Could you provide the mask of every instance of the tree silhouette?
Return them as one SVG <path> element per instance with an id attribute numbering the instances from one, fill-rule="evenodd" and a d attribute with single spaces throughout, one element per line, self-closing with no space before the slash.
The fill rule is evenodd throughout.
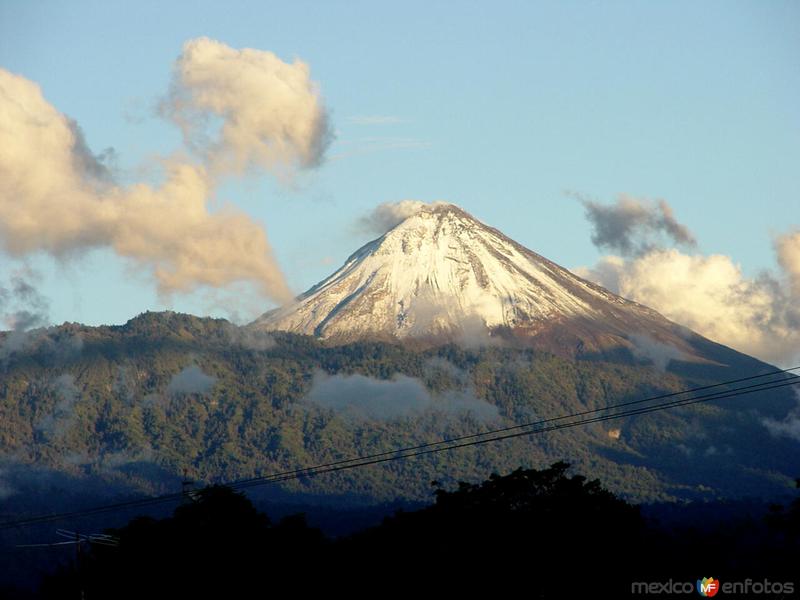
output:
<path id="1" fill-rule="evenodd" d="M 518 469 L 505 476 L 494 474 L 481 484 L 461 483 L 453 490 L 436 489 L 434 503 L 414 512 L 399 511 L 379 525 L 341 539 L 329 539 L 307 524 L 304 515 L 293 515 L 274 524 L 243 495 L 223 486 L 203 489 L 166 519 L 138 518 L 111 533 L 119 539 L 119 547 L 94 547 L 82 563 L 81 577 L 88 598 L 263 597 L 289 586 L 296 593 L 418 594 L 424 588 L 427 593 L 503 596 L 522 589 L 529 597 L 546 597 L 609 594 L 613 597 L 629 596 L 633 581 L 693 581 L 709 574 L 724 581 L 745 577 L 766 577 L 779 581 L 795 571 L 799 545 L 800 498 L 763 520 L 745 516 L 707 523 L 704 516 L 693 522 L 687 507 L 680 525 L 665 525 L 644 519 L 640 510 L 604 489 L 598 481 L 570 473 L 570 465 L 562 461 L 543 469 Z M 44 598 L 78 598 L 76 573 L 68 568 L 48 578 L 41 591 Z M 737 508 L 718 503 L 696 508 L 722 514 Z"/>

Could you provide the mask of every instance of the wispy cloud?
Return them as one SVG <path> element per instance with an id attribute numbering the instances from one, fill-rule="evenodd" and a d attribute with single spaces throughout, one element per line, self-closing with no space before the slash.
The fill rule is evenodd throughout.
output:
<path id="1" fill-rule="evenodd" d="M 593 227 L 592 242 L 599 248 L 615 251 L 625 256 L 640 256 L 658 248 L 664 247 L 664 242 L 692 247 L 696 246 L 696 240 L 688 227 L 677 221 L 670 205 L 664 200 L 653 201 L 621 194 L 613 204 L 605 204 L 586 198 L 579 194 L 570 193 L 581 202 L 586 211 L 586 216 Z"/>
<path id="2" fill-rule="evenodd" d="M 426 415 L 434 415 L 455 417 L 468 416 L 483 421 L 492 421 L 499 418 L 497 407 L 476 396 L 471 388 L 448 390 L 438 394 L 432 394 L 419 379 L 398 374 L 388 381 L 357 374 L 349 375 L 330 375 L 318 370 L 314 375 L 312 387 L 304 402 L 332 411 L 344 419 L 352 421 L 393 421 Z"/>
<path id="3" fill-rule="evenodd" d="M 338 160 L 353 156 L 369 154 L 391 150 L 413 150 L 426 149 L 431 147 L 433 143 L 428 140 L 417 138 L 391 137 L 366 137 L 352 140 L 343 140 L 337 141 L 337 147 L 341 147 L 342 151 L 330 154 L 329 161 Z"/>
<path id="4" fill-rule="evenodd" d="M 370 211 L 370 213 L 359 218 L 356 224 L 356 230 L 367 233 L 373 235 L 382 235 L 403 221 L 426 207 L 439 203 L 429 203 L 422 201 L 409 199 L 393 202 L 385 202 L 380 204 Z"/>
<path id="5" fill-rule="evenodd" d="M 208 394 L 213 388 L 217 380 L 216 377 L 206 374 L 197 365 L 191 365 L 186 367 L 171 378 L 166 391 L 168 395 L 189 395 L 193 394 L 204 395 Z"/>
<path id="6" fill-rule="evenodd" d="M 769 430 L 771 434 L 777 437 L 787 437 L 795 440 L 800 441 L 800 393 L 795 388 L 795 393 L 798 404 L 792 409 L 791 409 L 784 419 L 779 420 L 768 418 L 762 420 L 762 424 Z"/>
<path id="7" fill-rule="evenodd" d="M 393 125 L 407 122 L 406 120 L 398 116 L 390 115 L 354 115 L 346 118 L 346 122 L 354 125 L 363 126 L 370 126 Z"/>
<path id="8" fill-rule="evenodd" d="M 49 301 L 36 290 L 36 283 L 40 278 L 38 274 L 27 266 L 12 273 L 7 289 L 0 280 L 0 325 L 10 327 L 13 331 L 24 332 L 30 329 L 45 326 L 49 320 L 48 312 L 49 308 Z"/>
<path id="9" fill-rule="evenodd" d="M 632 351 L 635 357 L 649 361 L 660 371 L 665 371 L 672 360 L 679 360 L 684 358 L 684 354 L 677 348 L 673 345 L 661 342 L 649 336 L 642 334 L 634 334 L 629 337 L 633 345 Z"/>
<path id="10" fill-rule="evenodd" d="M 81 391 L 76 384 L 75 377 L 68 372 L 59 376 L 50 382 L 50 387 L 58 399 L 53 412 L 47 415 L 36 424 L 36 430 L 51 439 L 62 437 L 72 426 L 75 420 L 74 407 L 81 397 Z"/>
<path id="11" fill-rule="evenodd" d="M 30 268 L 24 267 L 12 273 L 7 286 L 0 279 L 0 329 L 11 328 L 6 332 L 0 332 L 0 370 L 6 367 L 13 355 L 35 350 L 48 354 L 51 359 L 59 360 L 71 357 L 82 349 L 82 341 L 79 334 L 60 330 L 55 327 L 46 327 L 49 321 L 49 301 L 35 289 L 40 276 Z"/>

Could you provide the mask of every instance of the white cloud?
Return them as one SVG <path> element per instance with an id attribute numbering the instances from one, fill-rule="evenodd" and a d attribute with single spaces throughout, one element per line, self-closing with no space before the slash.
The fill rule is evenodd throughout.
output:
<path id="1" fill-rule="evenodd" d="M 780 236 L 775 241 L 775 247 L 779 263 L 785 272 L 789 280 L 793 293 L 796 297 L 800 297 L 800 229 Z"/>
<path id="2" fill-rule="evenodd" d="M 187 42 L 177 62 L 171 93 L 161 108 L 182 127 L 190 144 L 200 153 L 205 164 L 194 164 L 180 158 L 163 159 L 164 179 L 160 184 L 137 183 L 126 187 L 115 183 L 107 164 L 113 150 L 96 157 L 90 152 L 77 123 L 60 112 L 44 98 L 38 85 L 0 68 L 0 249 L 18 258 L 41 251 L 63 259 L 91 248 L 107 248 L 149 270 L 155 278 L 160 293 L 189 292 L 201 286 L 220 287 L 236 282 L 254 282 L 263 294 L 281 303 L 293 297 L 275 260 L 263 226 L 229 205 L 210 210 L 218 175 L 264 169 L 284 177 L 297 168 L 312 168 L 321 162 L 330 137 L 326 112 L 304 62 L 285 63 L 269 52 L 248 49 L 236 50 L 205 37 Z M 217 136 L 212 130 L 216 119 Z"/>
<path id="3" fill-rule="evenodd" d="M 576 269 L 577 273 L 625 297 L 655 309 L 668 318 L 720 343 L 776 364 L 787 365 L 800 359 L 800 303 L 796 283 L 793 288 L 786 280 L 791 273 L 780 275 L 765 273 L 755 278 L 747 278 L 729 256 L 720 255 L 689 255 L 674 249 L 652 251 L 642 256 L 627 260 L 613 256 L 605 257 L 593 268 Z M 783 253 L 782 263 L 791 265 L 796 256 L 792 238 L 783 237 L 778 245 Z"/>
<path id="4" fill-rule="evenodd" d="M 775 238 L 774 245 L 781 272 L 777 273 L 765 271 L 756 277 L 746 277 L 738 264 L 726 255 L 688 254 L 677 249 L 663 247 L 663 242 L 695 247 L 695 238 L 686 226 L 677 221 L 669 204 L 662 200 L 655 204 L 622 194 L 614 204 L 603 205 L 574 194 L 586 209 L 586 215 L 593 228 L 592 241 L 599 248 L 613 248 L 624 256 L 606 255 L 593 268 L 581 267 L 574 270 L 580 276 L 595 282 L 620 295 L 655 309 L 668 318 L 709 338 L 743 352 L 780 365 L 794 365 L 800 358 L 800 229 Z M 657 351 L 654 360 L 677 359 L 671 352 Z M 653 350 L 651 343 L 637 351 L 647 354 Z"/>
<path id="5" fill-rule="evenodd" d="M 166 392 L 171 395 L 192 394 L 197 394 L 204 395 L 209 393 L 213 388 L 217 380 L 215 377 L 206 374 L 197 365 L 191 365 L 186 367 L 172 377 L 168 385 Z"/>
<path id="6" fill-rule="evenodd" d="M 307 64 L 297 59 L 289 65 L 271 52 L 248 48 L 237 50 L 217 41 L 203 37 L 187 41 L 175 65 L 170 95 L 161 105 L 162 112 L 181 127 L 188 143 L 205 158 L 212 173 L 241 173 L 254 168 L 268 170 L 283 176 L 297 169 L 319 166 L 332 137 L 327 112 L 322 102 L 317 86 L 310 78 L 310 70 Z"/>
<path id="7" fill-rule="evenodd" d="M 491 421 L 498 417 L 497 408 L 485 401 L 476 397 L 470 390 L 450 390 L 437 395 L 432 395 L 419 379 L 399 374 L 388 380 L 376 379 L 358 374 L 350 375 L 330 375 L 320 371 L 314 374 L 313 385 L 305 401 L 319 407 L 337 412 L 345 418 L 356 421 L 373 420 L 383 420 L 388 421 L 419 416 L 425 414 L 441 414 L 453 416 L 469 415 L 480 420 Z"/>

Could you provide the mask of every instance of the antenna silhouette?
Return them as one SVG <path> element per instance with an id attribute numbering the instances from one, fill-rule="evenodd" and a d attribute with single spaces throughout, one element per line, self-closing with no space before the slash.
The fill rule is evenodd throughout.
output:
<path id="1" fill-rule="evenodd" d="M 98 533 L 87 534 L 83 534 L 77 531 L 73 531 L 64 529 L 57 529 L 55 532 L 59 537 L 66 538 L 67 541 L 32 544 L 22 544 L 15 546 L 18 548 L 35 548 L 54 547 L 75 545 L 75 559 L 79 590 L 81 600 L 85 600 L 85 591 L 83 585 L 82 571 L 81 564 L 82 545 L 86 543 L 111 547 L 115 547 L 119 546 L 119 539 L 111 535 Z"/>

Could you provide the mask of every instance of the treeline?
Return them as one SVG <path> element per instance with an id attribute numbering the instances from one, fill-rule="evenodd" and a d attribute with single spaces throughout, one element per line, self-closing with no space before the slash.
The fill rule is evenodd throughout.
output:
<path id="1" fill-rule="evenodd" d="M 742 516 L 704 527 L 682 525 L 667 527 L 644 518 L 638 507 L 623 501 L 595 481 L 571 473 L 567 464 L 560 461 L 543 470 L 519 469 L 505 476 L 494 475 L 480 484 L 461 483 L 453 489 L 436 489 L 434 503 L 420 510 L 396 513 L 377 526 L 337 539 L 328 538 L 297 514 L 274 523 L 244 496 L 224 487 L 207 487 L 166 519 L 137 518 L 121 529 L 109 531 L 119 542 L 118 547 L 94 546 L 81 559 L 79 570 L 75 563 L 47 577 L 40 588 L 40 598 L 171 598 L 207 597 L 240 598 L 314 594 L 382 595 L 484 594 L 496 597 L 522 593 L 527 597 L 628 597 L 635 582 L 692 582 L 709 576 L 724 582 L 751 580 L 787 583 L 798 575 L 796 560 L 800 552 L 800 498 L 785 507 L 776 506 L 765 519 Z"/>

